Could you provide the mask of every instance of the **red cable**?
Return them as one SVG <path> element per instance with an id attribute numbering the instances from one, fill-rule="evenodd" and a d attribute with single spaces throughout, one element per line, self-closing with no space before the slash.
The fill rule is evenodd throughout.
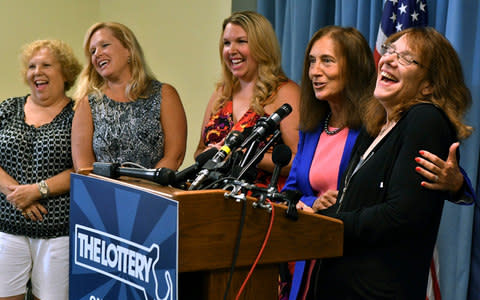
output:
<path id="1" fill-rule="evenodd" d="M 271 205 L 272 209 L 270 222 L 264 241 L 260 250 L 252 266 L 236 296 L 235 300 L 238 300 L 243 291 L 255 268 L 258 262 L 262 255 L 271 233 L 271 230 L 273 226 L 274 216 L 274 210 L 275 208 L 271 202 L 267 199 L 266 201 Z"/>

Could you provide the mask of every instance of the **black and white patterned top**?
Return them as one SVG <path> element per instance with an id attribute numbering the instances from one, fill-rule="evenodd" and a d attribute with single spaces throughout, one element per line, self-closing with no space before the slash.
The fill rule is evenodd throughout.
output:
<path id="1" fill-rule="evenodd" d="M 140 98 L 135 101 L 129 102 L 118 102 L 111 99 L 104 95 L 101 99 L 92 94 L 88 98 L 92 113 L 94 129 L 93 138 L 93 149 L 96 157 L 96 161 L 103 162 L 115 162 L 120 163 L 131 162 L 139 164 L 147 168 L 154 168 L 156 163 L 164 156 L 164 135 L 160 120 L 160 112 L 162 99 L 161 94 L 162 83 L 156 81 L 152 81 L 149 87 L 149 98 Z"/>
<path id="2" fill-rule="evenodd" d="M 49 123 L 36 128 L 25 123 L 24 105 L 28 96 L 11 98 L 0 103 L 0 166 L 20 184 L 32 184 L 51 177 L 73 166 L 71 155 L 71 128 L 73 116 L 73 102 L 71 102 Z M 69 232 L 69 208 L 70 200 L 69 193 L 40 200 L 40 202 L 49 211 L 41 222 L 28 220 L 6 200 L 6 196 L 0 193 L 0 231 L 17 235 L 22 235 L 34 238 L 51 238 L 61 236 L 67 236 Z"/>

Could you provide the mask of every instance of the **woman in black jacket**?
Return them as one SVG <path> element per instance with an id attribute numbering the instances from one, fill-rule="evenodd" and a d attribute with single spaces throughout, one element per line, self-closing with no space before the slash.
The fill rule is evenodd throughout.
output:
<path id="1" fill-rule="evenodd" d="M 365 107 L 364 118 L 365 128 L 357 140 L 351 161 L 342 181 L 337 203 L 331 208 L 321 213 L 341 219 L 344 223 L 344 257 L 324 260 L 315 284 L 316 295 L 321 299 L 425 299 L 429 265 L 437 235 L 444 201 L 449 195 L 443 191 L 428 190 L 417 183 L 423 179 L 415 170 L 415 158 L 418 154 L 418 149 L 424 149 L 446 159 L 449 146 L 455 141 L 469 136 L 472 129 L 460 122 L 471 101 L 471 95 L 464 82 L 461 65 L 455 50 L 445 38 L 432 28 L 411 28 L 391 36 L 383 47 L 384 53 L 378 65 L 378 73 L 374 97 Z"/>

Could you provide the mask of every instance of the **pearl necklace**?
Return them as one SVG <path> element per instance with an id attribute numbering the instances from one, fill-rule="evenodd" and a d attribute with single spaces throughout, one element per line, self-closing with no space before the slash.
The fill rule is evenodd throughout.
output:
<path id="1" fill-rule="evenodd" d="M 332 131 L 329 130 L 328 127 L 329 122 L 331 117 L 331 113 L 330 111 L 325 120 L 324 127 L 324 132 L 328 135 L 334 135 L 341 131 L 344 127 L 343 126 L 336 129 Z"/>

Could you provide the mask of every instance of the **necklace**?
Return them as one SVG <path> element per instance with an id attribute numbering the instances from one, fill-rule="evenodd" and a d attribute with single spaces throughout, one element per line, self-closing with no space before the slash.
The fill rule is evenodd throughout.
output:
<path id="1" fill-rule="evenodd" d="M 324 132 L 328 135 L 334 135 L 341 131 L 344 127 L 343 126 L 336 129 L 332 131 L 329 130 L 328 127 L 329 122 L 331 117 L 331 113 L 330 111 L 325 120 L 324 127 Z"/>
<path id="2" fill-rule="evenodd" d="M 396 121 L 387 121 L 382 127 L 378 135 L 378 136 L 382 136 L 387 134 L 394 126 L 396 123 Z"/>

